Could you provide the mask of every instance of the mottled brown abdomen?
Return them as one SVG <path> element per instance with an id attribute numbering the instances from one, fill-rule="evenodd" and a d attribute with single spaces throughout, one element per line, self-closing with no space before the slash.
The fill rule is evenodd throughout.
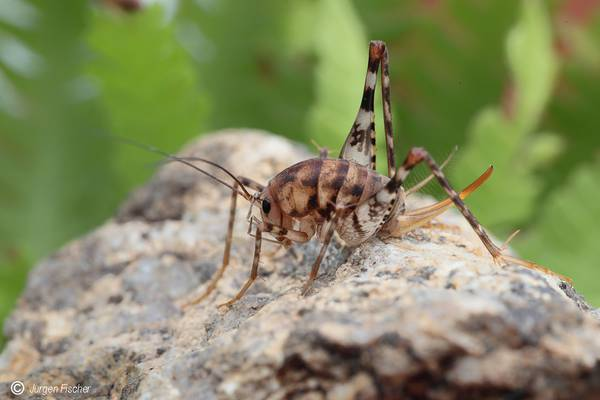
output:
<path id="1" fill-rule="evenodd" d="M 269 183 L 273 200 L 277 202 L 283 213 L 295 218 L 313 217 L 315 222 L 321 222 L 327 218 L 337 205 L 338 208 L 359 204 L 377 192 L 386 184 L 389 179 L 366 167 L 351 161 L 340 159 L 322 159 L 316 158 L 300 162 L 284 170 L 273 178 Z"/>

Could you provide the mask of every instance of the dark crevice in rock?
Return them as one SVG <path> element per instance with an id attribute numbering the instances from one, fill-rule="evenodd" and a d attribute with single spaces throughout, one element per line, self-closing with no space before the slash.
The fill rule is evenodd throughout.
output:
<path id="1" fill-rule="evenodd" d="M 124 223 L 135 220 L 141 220 L 150 223 L 154 223 L 169 220 L 181 220 L 184 210 L 183 196 L 189 192 L 194 186 L 189 182 L 182 182 L 157 179 L 148 186 L 142 187 L 134 191 L 118 211 L 115 220 L 119 223 Z"/>

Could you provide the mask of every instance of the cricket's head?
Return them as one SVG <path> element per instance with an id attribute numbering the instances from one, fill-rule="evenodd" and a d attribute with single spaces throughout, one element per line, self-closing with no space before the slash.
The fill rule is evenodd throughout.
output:
<path id="1" fill-rule="evenodd" d="M 259 199 L 260 203 L 259 202 L 262 221 L 265 223 L 278 226 L 281 225 L 283 215 L 277 201 L 275 201 L 269 190 L 269 185 L 261 192 Z"/>

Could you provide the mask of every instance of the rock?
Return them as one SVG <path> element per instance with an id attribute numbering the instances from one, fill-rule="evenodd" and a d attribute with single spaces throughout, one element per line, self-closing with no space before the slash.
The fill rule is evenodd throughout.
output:
<path id="1" fill-rule="evenodd" d="M 184 312 L 177 304 L 200 289 L 220 263 L 227 221 L 229 192 L 188 167 L 173 163 L 163 166 L 150 183 L 134 192 L 115 218 L 41 262 L 30 274 L 28 285 L 15 311 L 3 326 L 9 341 L 0 359 L 0 398 L 10 398 L 9 383 L 17 378 L 27 386 L 23 398 L 34 398 L 31 388 L 66 384 L 81 390 L 74 394 L 55 394 L 56 398 L 180 399 L 251 399 L 498 398 L 600 398 L 600 325 L 598 312 L 591 309 L 569 284 L 519 266 L 496 266 L 460 215 L 451 210 L 427 226 L 387 243 L 375 238 L 352 250 L 336 242 L 331 246 L 311 295 L 300 297 L 300 289 L 319 248 L 316 242 L 294 247 L 294 251 L 275 253 L 273 245 L 265 245 L 259 279 L 240 302 L 226 312 L 215 307 L 235 294 L 248 276 L 254 242 L 246 234 L 246 204 L 240 199 L 231 264 L 213 296 Z M 309 155 L 305 149 L 265 132 L 227 131 L 205 137 L 189 145 L 183 154 L 208 157 L 237 172 L 263 182 L 278 171 Z M 412 207 L 432 200 L 415 196 L 408 201 Z"/>

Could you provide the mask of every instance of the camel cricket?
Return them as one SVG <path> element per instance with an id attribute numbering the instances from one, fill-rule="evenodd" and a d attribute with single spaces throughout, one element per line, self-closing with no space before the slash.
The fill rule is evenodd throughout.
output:
<path id="1" fill-rule="evenodd" d="M 235 297 L 220 306 L 230 306 L 243 297 L 258 275 L 263 234 L 267 233 L 287 249 L 295 243 L 304 243 L 316 235 L 322 246 L 302 290 L 306 295 L 317 277 L 320 265 L 335 231 L 347 246 L 356 246 L 375 236 L 381 238 L 397 237 L 430 221 L 454 204 L 474 230 L 495 261 L 502 263 L 513 263 L 568 279 L 534 263 L 503 254 L 505 246 L 499 247 L 495 245 L 463 200 L 489 178 L 493 170 L 490 166 L 479 178 L 458 194 L 446 178 L 441 168 L 425 149 L 417 147 L 411 149 L 400 167 L 395 166 L 390 93 L 388 54 L 385 42 L 371 41 L 369 48 L 369 56 L 363 94 L 357 116 L 337 158 L 328 158 L 326 149 L 321 150 L 320 157 L 302 161 L 281 171 L 264 186 L 248 178 L 233 175 L 213 162 L 198 158 L 181 158 L 164 153 L 169 159 L 187 164 L 232 189 L 229 221 L 222 265 L 215 273 L 202 294 L 184 306 L 196 304 L 211 294 L 228 266 L 234 225 L 237 195 L 241 196 L 251 203 L 248 233 L 255 226 L 254 256 L 249 278 Z M 415 165 L 425 162 L 433 173 L 426 181 L 434 177 L 450 198 L 427 207 L 408 211 L 405 206 L 405 196 L 417 187 L 404 191 L 403 183 Z M 388 176 L 381 175 L 376 170 L 374 111 L 374 94 L 380 65 Z M 225 171 L 235 182 L 230 185 L 192 164 L 191 161 L 202 161 Z M 251 215 L 253 205 L 260 207 L 260 218 Z"/>

